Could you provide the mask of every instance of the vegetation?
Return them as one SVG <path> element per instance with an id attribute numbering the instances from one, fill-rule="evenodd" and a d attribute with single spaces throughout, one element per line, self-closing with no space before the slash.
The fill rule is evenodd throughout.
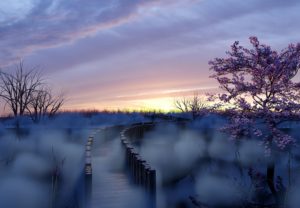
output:
<path id="1" fill-rule="evenodd" d="M 183 113 L 191 113 L 192 115 L 192 119 L 194 120 L 198 117 L 204 114 L 207 110 L 207 104 L 206 106 L 204 99 L 203 101 L 197 93 L 194 93 L 194 95 L 192 98 L 188 98 L 184 97 L 180 99 L 175 100 L 175 107 Z"/>
<path id="2" fill-rule="evenodd" d="M 232 106 L 232 116 L 231 123 L 223 129 L 228 132 L 236 139 L 249 138 L 253 135 L 261 139 L 267 156 L 271 158 L 279 151 L 288 151 L 295 144 L 295 140 L 289 135 L 280 130 L 280 124 L 286 121 L 291 121 L 300 109 L 300 83 L 294 81 L 300 66 L 300 42 L 297 45 L 291 44 L 285 49 L 280 52 L 275 51 L 269 46 L 260 43 L 256 37 L 249 37 L 253 48 L 249 49 L 239 45 L 239 42 L 235 42 L 231 47 L 231 51 L 227 52 L 229 57 L 225 58 L 217 58 L 210 62 L 211 69 L 214 73 L 211 77 L 217 80 L 221 89 L 225 92 L 211 98 L 228 106 Z M 267 184 L 274 197 L 279 204 L 282 200 L 284 193 L 275 186 L 275 162 L 274 160 L 267 166 Z"/>
<path id="3" fill-rule="evenodd" d="M 53 116 L 61 107 L 64 103 L 65 99 L 63 94 L 56 96 L 52 93 L 50 88 L 43 78 L 38 68 L 33 68 L 29 70 L 25 70 L 24 63 L 21 61 L 16 67 L 15 71 L 11 73 L 0 71 L 0 97 L 4 100 L 6 104 L 10 109 L 15 117 L 24 115 L 29 114 L 33 121 L 36 122 L 40 121 L 44 116 Z"/>

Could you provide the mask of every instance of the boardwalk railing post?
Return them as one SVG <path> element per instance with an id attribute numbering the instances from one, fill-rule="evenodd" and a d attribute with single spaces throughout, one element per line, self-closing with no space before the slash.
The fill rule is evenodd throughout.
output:
<path id="1" fill-rule="evenodd" d="M 135 154 L 134 169 L 134 177 L 135 183 L 138 183 L 137 178 L 137 176 L 138 172 L 137 174 L 138 164 L 138 154 Z"/>
<path id="2" fill-rule="evenodd" d="M 144 164 L 145 166 L 145 161 L 143 160 L 142 159 L 140 165 L 139 169 L 140 175 L 140 180 L 139 178 L 140 182 L 140 185 L 143 186 L 144 186 L 144 172 L 145 168 Z"/>
<path id="3" fill-rule="evenodd" d="M 91 149 L 93 142 L 93 138 L 91 135 L 88 139 L 88 140 L 85 147 L 85 165 L 84 169 L 85 179 L 85 206 L 88 208 L 90 205 L 90 200 L 92 188 L 92 166 L 91 153 Z"/>
<path id="4" fill-rule="evenodd" d="M 137 175 L 136 177 L 137 162 L 137 153 L 135 152 L 133 152 L 133 168 L 132 166 L 133 179 L 136 184 L 137 180 L 136 182 Z"/>
<path id="5" fill-rule="evenodd" d="M 144 135 L 145 131 L 149 130 L 153 127 L 153 123 L 147 124 L 143 123 L 143 124 L 133 126 L 123 130 L 121 134 L 121 139 L 122 145 L 125 149 L 125 154 L 126 164 L 131 174 L 133 180 L 136 184 L 140 185 L 145 188 L 145 189 L 149 194 L 152 206 L 150 207 L 155 207 L 156 201 L 156 171 L 147 164 L 145 160 L 137 153 L 133 146 L 131 146 L 130 138 L 135 140 L 142 138 Z"/>
<path id="6" fill-rule="evenodd" d="M 150 169 L 149 174 L 149 189 L 150 193 L 154 195 L 156 191 L 156 171 L 152 169 Z"/>
<path id="7" fill-rule="evenodd" d="M 145 170 L 145 188 L 148 193 L 149 191 L 149 183 L 150 173 L 149 175 L 150 170 L 150 166 L 147 164 L 146 163 Z"/>
<path id="8" fill-rule="evenodd" d="M 128 147 L 128 164 L 129 168 L 131 168 L 132 156 L 133 148 L 132 147 Z"/>
<path id="9" fill-rule="evenodd" d="M 137 175 L 136 173 L 137 177 L 137 184 L 140 185 L 141 185 L 141 173 L 142 175 L 141 170 L 142 160 L 140 156 L 138 154 L 137 159 L 137 167 L 136 171 Z"/>

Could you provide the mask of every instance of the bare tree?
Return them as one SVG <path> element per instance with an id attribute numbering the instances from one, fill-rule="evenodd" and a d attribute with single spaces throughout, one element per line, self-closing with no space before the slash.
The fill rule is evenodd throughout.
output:
<path id="1" fill-rule="evenodd" d="M 185 97 L 183 97 L 183 98 L 175 100 L 174 104 L 176 105 L 174 106 L 182 112 L 189 112 L 190 110 L 189 108 L 190 104 L 190 100 Z"/>
<path id="2" fill-rule="evenodd" d="M 51 96 L 50 101 L 50 105 L 49 105 L 47 110 L 48 114 L 49 117 L 53 117 L 62 106 L 64 104 L 65 100 L 65 95 L 62 93 L 54 97 L 53 95 Z"/>
<path id="3" fill-rule="evenodd" d="M 34 68 L 26 72 L 24 69 L 24 65 L 22 61 L 18 65 L 14 74 L 0 71 L 0 97 L 2 97 L 7 105 L 9 106 L 15 116 L 19 116 L 24 115 L 27 107 L 31 101 L 32 93 L 38 89 L 42 84 L 41 74 L 39 72 L 36 68 Z"/>
<path id="4" fill-rule="evenodd" d="M 181 111 L 182 112 L 186 113 L 190 113 L 192 114 L 192 118 L 194 119 L 199 116 L 202 115 L 207 108 L 206 104 L 204 102 L 199 96 L 197 93 L 194 93 L 194 95 L 192 98 L 188 98 L 184 97 L 180 99 L 175 100 L 175 107 Z"/>
<path id="5" fill-rule="evenodd" d="M 42 118 L 46 116 L 50 117 L 54 116 L 59 109 L 60 109 L 63 104 L 65 100 L 64 94 L 60 94 L 56 96 L 54 96 L 50 88 L 48 88 L 44 87 L 33 92 L 31 96 L 31 101 L 27 107 L 27 110 L 29 114 L 34 122 L 39 122 Z"/>
<path id="6" fill-rule="evenodd" d="M 23 62 L 21 61 L 17 66 L 14 73 L 9 73 L 0 71 L 0 95 L 12 111 L 15 116 L 21 116 L 25 114 L 29 114 L 33 120 L 33 121 L 38 122 L 42 117 L 46 115 L 50 117 L 54 115 L 61 107 L 64 103 L 65 99 L 63 94 L 57 95 L 59 96 L 54 96 L 50 88 L 43 82 L 41 74 L 38 68 L 34 68 L 28 71 L 25 71 Z"/>

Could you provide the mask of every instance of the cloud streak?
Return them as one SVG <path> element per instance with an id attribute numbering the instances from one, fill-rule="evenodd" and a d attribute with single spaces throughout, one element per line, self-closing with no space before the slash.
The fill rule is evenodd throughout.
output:
<path id="1" fill-rule="evenodd" d="M 3 11 L 1 16 L 2 24 L 0 27 L 1 45 L 2 51 L 0 55 L 1 59 L 2 65 L 8 64 L 17 57 L 24 56 L 36 50 L 46 48 L 56 47 L 96 33 L 98 31 L 115 26 L 128 21 L 137 13 L 138 9 L 147 5 L 160 2 L 156 0 L 150 1 L 143 0 L 135 1 L 124 0 L 114 1 L 99 1 L 95 0 L 85 1 L 77 0 L 73 1 L 69 0 L 64 1 L 58 0 L 37 0 L 31 2 L 32 7 L 25 16 L 16 16 L 12 19 L 8 13 L 15 13 L 12 11 Z M 16 6 L 11 8 L 7 7 L 6 9 L 17 9 L 23 5 L 16 3 Z"/>

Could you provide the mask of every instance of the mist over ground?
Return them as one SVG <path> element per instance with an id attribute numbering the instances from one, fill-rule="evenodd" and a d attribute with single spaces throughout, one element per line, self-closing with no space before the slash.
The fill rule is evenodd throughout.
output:
<path id="1" fill-rule="evenodd" d="M 52 119 L 45 119 L 38 124 L 33 123 L 29 117 L 22 117 L 3 120 L 0 124 L 0 207 L 21 208 L 55 208 L 68 206 L 71 207 L 77 207 L 80 205 L 71 197 L 77 187 L 83 172 L 85 159 L 84 155 L 85 145 L 89 135 L 96 129 L 102 127 L 127 124 L 139 122 L 146 120 L 141 114 L 127 114 L 123 113 L 115 114 L 104 113 L 98 114 L 86 115 L 79 113 L 64 113 L 58 115 Z M 116 151 L 112 149 L 112 154 Z M 19 128 L 15 128 L 18 124 Z"/>
<path id="2" fill-rule="evenodd" d="M 249 203 L 272 204 L 273 202 L 270 191 L 266 189 L 265 168 L 271 162 L 275 160 L 277 185 L 287 190 L 285 205 L 289 208 L 299 208 L 300 163 L 300 152 L 297 145 L 289 152 L 278 152 L 272 157 L 267 157 L 259 140 L 252 138 L 235 142 L 227 135 L 218 130 L 227 122 L 226 118 L 213 114 L 196 119 L 195 121 L 176 124 L 169 122 L 159 122 L 153 130 L 146 132 L 141 142 L 134 145 L 141 155 L 157 172 L 157 208 L 194 207 L 204 206 L 213 207 L 244 207 Z M 23 208 L 41 208 L 45 207 L 58 208 L 66 206 L 71 207 L 81 207 L 80 203 L 74 200 L 74 192 L 79 186 L 78 182 L 82 176 L 84 165 L 84 154 L 85 146 L 88 136 L 97 129 L 105 127 L 131 124 L 151 121 L 148 117 L 138 113 L 128 114 L 96 114 L 87 116 L 79 113 L 59 115 L 52 119 L 45 119 L 39 124 L 34 124 L 27 117 L 1 121 L 0 139 L 0 207 Z M 99 182 L 106 190 L 112 187 L 105 187 L 105 173 L 121 173 L 124 169 L 124 152 L 120 146 L 119 137 L 119 128 L 109 133 L 96 133 L 95 138 L 99 147 L 106 147 L 94 155 L 96 157 L 106 153 L 105 159 L 100 159 L 102 167 L 99 171 Z M 147 202 L 142 189 L 132 186 L 132 190 L 127 197 L 120 200 L 129 207 L 141 207 Z M 289 127 L 288 132 L 298 140 L 298 123 L 289 123 L 284 126 Z M 17 122 L 21 128 L 14 128 Z"/>
<path id="3" fill-rule="evenodd" d="M 142 156 L 147 161 L 157 170 L 158 184 L 162 197 L 168 198 L 169 203 L 183 203 L 180 201 L 185 201 L 186 207 L 190 206 L 187 199 L 191 197 L 197 201 L 198 205 L 217 207 L 244 207 L 249 205 L 249 203 L 269 205 L 275 203 L 270 191 L 266 185 L 266 167 L 274 161 L 276 165 L 276 185 L 278 189 L 288 190 L 284 202 L 287 207 L 299 207 L 299 200 L 295 196 L 299 194 L 299 172 L 300 168 L 299 157 L 299 146 L 297 145 L 288 152 L 275 152 L 272 157 L 266 155 L 264 147 L 258 139 L 254 138 L 250 138 L 236 142 L 228 135 L 219 131 L 224 125 L 227 119 L 213 114 L 198 119 L 186 125 L 164 124 L 157 125 L 155 130 L 148 132 L 145 136 L 141 144 L 136 144 L 137 148 Z M 287 131 L 299 141 L 297 130 L 299 123 L 296 122 L 284 124 L 290 127 Z M 173 192 L 174 195 L 170 196 L 169 192 Z"/>

